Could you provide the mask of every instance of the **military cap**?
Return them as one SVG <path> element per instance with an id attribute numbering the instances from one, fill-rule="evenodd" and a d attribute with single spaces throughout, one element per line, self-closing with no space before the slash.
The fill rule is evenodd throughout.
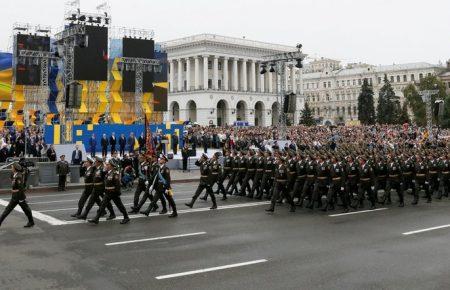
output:
<path id="1" fill-rule="evenodd" d="M 167 159 L 166 155 L 162 154 L 160 155 L 160 159 L 165 160 L 165 162 L 168 162 L 168 157 Z M 204 153 L 202 156 L 205 155 Z"/>
<path id="2" fill-rule="evenodd" d="M 23 171 L 23 167 L 17 162 L 14 162 L 12 165 L 15 170 L 21 172 Z"/>
<path id="3" fill-rule="evenodd" d="M 92 157 L 88 156 L 87 158 L 87 162 L 92 163 L 94 163 L 94 159 Z"/>
<path id="4" fill-rule="evenodd" d="M 117 163 L 116 163 L 115 159 L 109 159 L 107 163 L 111 165 L 113 167 L 117 167 Z"/>
<path id="5" fill-rule="evenodd" d="M 214 155 L 217 159 L 218 158 L 223 154 L 220 152 L 215 152 Z"/>
<path id="6" fill-rule="evenodd" d="M 95 156 L 95 161 L 98 162 L 103 162 L 103 158 L 99 156 Z"/>

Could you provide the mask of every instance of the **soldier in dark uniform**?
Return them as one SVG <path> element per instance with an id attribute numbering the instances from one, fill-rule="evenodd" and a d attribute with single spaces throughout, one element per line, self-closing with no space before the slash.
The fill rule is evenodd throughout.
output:
<path id="1" fill-rule="evenodd" d="M 80 217 L 83 209 L 90 196 L 92 195 L 94 188 L 94 178 L 96 169 L 94 165 L 94 161 L 91 157 L 87 157 L 87 161 L 83 165 L 85 169 L 84 178 L 84 190 L 79 200 L 78 205 L 78 209 L 76 213 L 71 215 L 71 217 L 78 218 Z M 101 202 L 99 198 L 94 201 L 100 206 Z"/>
<path id="2" fill-rule="evenodd" d="M 149 199 L 151 203 L 154 199 L 152 193 L 152 192 L 155 188 L 156 178 L 157 173 L 159 169 L 158 159 L 156 155 L 154 156 L 148 156 L 147 158 L 148 162 L 148 166 L 147 175 L 148 184 L 146 184 L 146 188 L 144 194 L 140 200 L 138 205 L 136 209 L 138 210 L 142 209 L 147 199 Z M 161 197 L 161 202 L 163 209 L 161 213 L 167 213 L 167 209 L 165 199 Z M 152 212 L 156 211 L 159 205 L 155 204 L 151 211 Z"/>
<path id="3" fill-rule="evenodd" d="M 241 191 L 242 190 L 244 179 L 246 175 L 248 161 L 247 152 L 243 151 L 240 151 L 239 154 L 240 158 L 239 167 L 238 179 L 236 180 L 235 181 L 232 188 L 232 192 L 235 192 L 236 195 L 240 195 L 242 196 L 246 194 L 243 194 L 238 190 L 237 185 L 239 183 Z"/>
<path id="4" fill-rule="evenodd" d="M 227 194 L 231 196 L 232 192 L 230 192 L 230 187 L 231 189 L 235 181 L 238 177 L 239 171 L 239 166 L 238 162 L 240 162 L 239 160 L 239 156 L 237 156 L 237 152 L 235 151 L 234 150 L 231 154 L 230 159 L 230 176 L 226 189 Z"/>
<path id="5" fill-rule="evenodd" d="M 425 192 L 425 194 L 427 199 L 427 203 L 431 203 L 431 195 L 429 190 L 428 175 L 428 163 L 425 161 L 423 159 L 419 154 L 416 155 L 415 174 L 415 181 L 414 185 L 415 185 L 413 193 L 414 197 L 414 199 L 412 203 L 412 205 L 417 205 L 419 200 L 419 192 L 422 188 Z"/>
<path id="6" fill-rule="evenodd" d="M 246 192 L 248 192 L 248 197 L 250 198 L 254 197 L 251 194 L 251 190 L 250 181 L 254 182 L 255 175 L 256 169 L 257 158 L 254 151 L 250 149 L 248 153 L 248 157 L 246 158 L 247 162 L 246 174 L 245 175 L 240 191 L 240 195 L 243 196 L 247 196 Z"/>
<path id="7" fill-rule="evenodd" d="M 296 177 L 292 192 L 291 193 L 292 199 L 297 198 L 298 200 L 296 205 L 301 206 L 303 205 L 302 195 L 302 191 L 306 180 L 306 173 L 307 175 L 306 166 L 306 162 L 304 158 L 302 156 L 300 152 L 297 155 L 297 160 L 295 165 L 296 173 Z"/>
<path id="8" fill-rule="evenodd" d="M 205 189 L 207 193 L 211 198 L 213 205 L 210 209 L 217 209 L 217 206 L 215 196 L 212 190 L 213 180 L 214 182 L 212 173 L 214 172 L 210 163 L 207 156 L 204 153 L 201 158 L 195 164 L 200 167 L 200 172 L 201 176 L 199 185 L 190 203 L 186 203 L 185 205 L 192 208 L 195 202 L 200 195 L 203 190 Z"/>
<path id="9" fill-rule="evenodd" d="M 78 216 L 78 219 L 86 220 L 89 213 L 95 203 L 101 203 L 100 198 L 104 196 L 105 188 L 105 173 L 103 167 L 103 158 L 96 156 L 95 159 L 95 168 L 94 177 L 93 192 L 91 195 L 84 211 L 81 215 Z M 110 203 L 106 205 L 106 206 L 110 214 L 107 220 L 111 220 L 116 218 L 114 211 Z M 104 211 L 99 214 L 104 215 Z"/>
<path id="10" fill-rule="evenodd" d="M 106 166 L 107 171 L 105 177 L 105 195 L 103 199 L 99 210 L 96 216 L 88 222 L 98 224 L 101 214 L 105 209 L 106 207 L 111 205 L 112 200 L 116 206 L 123 215 L 123 220 L 119 223 L 124 224 L 128 224 L 130 220 L 127 212 L 125 206 L 124 206 L 120 197 L 121 193 L 121 188 L 120 173 L 116 169 L 117 165 L 114 160 L 109 160 Z"/>
<path id="11" fill-rule="evenodd" d="M 222 200 L 226 200 L 227 198 L 226 196 L 227 192 L 224 186 L 224 183 L 226 179 L 230 176 L 231 172 L 231 161 L 230 154 L 228 150 L 224 150 L 223 166 L 219 174 L 218 181 L 217 179 L 218 188 L 216 192 L 216 194 L 220 194 L 221 191 L 223 195 Z"/>
<path id="12" fill-rule="evenodd" d="M 302 191 L 302 194 L 300 200 L 300 206 L 306 198 L 307 199 L 308 199 L 309 204 L 308 205 L 312 204 L 312 198 L 314 186 L 316 179 L 316 170 L 317 172 L 316 165 L 317 167 L 316 161 L 312 156 L 308 156 L 306 159 L 306 165 L 305 163 L 306 171 L 306 177 Z"/>
<path id="13" fill-rule="evenodd" d="M 317 161 L 316 173 L 315 176 L 316 178 L 314 186 L 312 198 L 310 202 L 307 207 L 307 208 L 312 209 L 314 208 L 314 203 L 317 201 L 320 207 L 321 202 L 321 198 L 323 194 L 327 194 L 328 192 L 328 187 L 330 183 L 330 172 L 329 167 L 327 163 L 322 156 L 319 155 Z"/>
<path id="14" fill-rule="evenodd" d="M 257 154 L 256 161 L 256 165 L 254 181 L 253 182 L 251 191 L 249 195 L 250 198 L 252 198 L 256 192 L 255 198 L 258 199 L 262 199 L 262 192 L 261 187 L 262 179 L 264 172 L 265 162 L 265 158 L 262 150 L 259 150 Z"/>
<path id="15" fill-rule="evenodd" d="M 157 201 L 160 199 L 166 198 L 169 204 L 172 209 L 172 213 L 167 217 L 174 218 L 178 216 L 177 211 L 176 205 L 173 196 L 173 191 L 171 185 L 171 181 L 170 170 L 167 166 L 168 159 L 165 155 L 161 154 L 159 160 L 159 167 L 156 173 L 155 190 L 155 196 L 152 202 L 149 206 L 147 210 L 141 213 L 148 216 L 154 207 L 155 209 Z"/>
<path id="16" fill-rule="evenodd" d="M 275 159 L 272 155 L 272 152 L 268 151 L 267 150 L 267 155 L 265 167 L 265 172 L 263 176 L 261 186 L 263 190 L 263 192 L 266 196 L 266 198 L 271 199 L 273 193 L 274 187 L 274 180 L 275 170 L 277 166 L 276 163 Z"/>
<path id="17" fill-rule="evenodd" d="M 286 199 L 290 205 L 290 211 L 295 213 L 295 205 L 292 198 L 288 193 L 287 189 L 288 175 L 287 168 L 285 162 L 281 156 L 277 156 L 277 166 L 275 170 L 275 175 L 273 195 L 271 201 L 271 206 L 265 211 L 270 212 L 274 212 L 276 202 L 282 194 Z"/>
<path id="18" fill-rule="evenodd" d="M 450 185 L 450 156 L 449 154 L 445 154 L 442 161 L 441 171 L 442 169 L 441 176 L 441 180 L 442 190 L 441 195 L 443 195 L 446 197 L 450 196 L 449 195 Z"/>
<path id="19" fill-rule="evenodd" d="M 24 178 L 22 174 L 24 168 L 18 163 L 13 163 L 12 168 L 12 195 L 11 199 L 0 217 L 0 226 L 6 218 L 14 209 L 18 205 L 21 207 L 28 219 L 28 223 L 23 227 L 28 228 L 32 227 L 35 225 L 31 210 L 29 206 L 26 201 L 25 189 Z"/>
<path id="20" fill-rule="evenodd" d="M 288 175 L 288 182 L 287 186 L 288 192 L 291 196 L 293 199 L 293 196 L 291 192 L 295 185 L 297 172 L 296 173 L 297 157 L 295 151 L 290 151 L 288 157 L 289 155 L 288 163 L 287 161 Z"/>
<path id="21" fill-rule="evenodd" d="M 429 169 L 429 184 L 431 195 L 437 194 L 439 190 L 439 179 L 441 163 L 440 163 L 439 159 L 435 157 L 431 152 L 428 157 L 429 161 L 428 167 Z"/>
<path id="22" fill-rule="evenodd" d="M 414 190 L 414 161 L 412 157 L 409 157 L 405 155 L 402 159 L 402 166 L 403 186 L 403 190 L 406 191 L 409 189 Z"/>
<path id="23" fill-rule="evenodd" d="M 351 201 L 350 206 L 355 209 L 356 209 L 357 205 L 358 189 L 359 177 L 359 173 L 358 166 L 354 161 L 353 157 L 352 156 L 348 156 L 347 160 L 347 164 L 345 170 L 347 175 L 346 182 L 346 192 L 350 200 L 354 200 L 353 204 Z"/>
<path id="24" fill-rule="evenodd" d="M 360 207 L 363 208 L 364 206 L 363 202 L 366 193 L 367 193 L 369 201 L 371 204 L 370 209 L 375 209 L 375 196 L 372 187 L 374 183 L 374 179 L 373 170 L 372 166 L 367 162 L 365 157 L 361 155 L 360 159 L 359 174 L 359 190 L 358 195 Z"/>
<path id="25" fill-rule="evenodd" d="M 329 210 L 333 210 L 338 196 L 339 195 L 343 204 L 344 212 L 348 212 L 348 201 L 344 193 L 345 179 L 345 172 L 343 167 L 338 161 L 337 156 L 331 156 L 330 175 L 330 185 L 327 196 L 326 204 L 322 210 L 325 211 Z"/>
<path id="26" fill-rule="evenodd" d="M 58 179 L 58 191 L 65 191 L 67 175 L 70 173 L 69 163 L 65 160 L 65 155 L 61 155 L 60 158 L 60 159 L 57 163 L 56 167 L 56 171 L 59 178 Z"/>
<path id="27" fill-rule="evenodd" d="M 139 162 L 137 176 L 138 174 L 138 182 L 134 196 L 133 205 L 131 208 L 130 214 L 137 214 L 139 211 L 139 202 L 141 193 L 146 191 L 147 187 L 149 183 L 148 176 L 149 169 L 149 165 L 146 161 L 144 156 L 141 153 L 139 156 Z"/>
<path id="28" fill-rule="evenodd" d="M 389 204 L 391 200 L 390 197 L 390 193 L 392 189 L 396 189 L 399 199 L 399 207 L 404 207 L 404 203 L 403 188 L 401 181 L 402 181 L 402 175 L 401 168 L 398 162 L 391 157 L 393 156 L 389 156 L 388 159 L 387 165 L 388 169 L 388 182 L 386 191 L 388 202 Z"/>
<path id="29" fill-rule="evenodd" d="M 388 173 L 387 170 L 387 166 L 384 157 L 380 156 L 379 157 L 378 156 L 374 165 L 374 170 L 376 178 L 375 189 L 375 196 L 378 201 L 378 194 L 379 190 L 383 190 L 383 193 L 386 197 L 387 177 Z M 385 203 L 380 201 L 379 201 L 381 203 Z"/>

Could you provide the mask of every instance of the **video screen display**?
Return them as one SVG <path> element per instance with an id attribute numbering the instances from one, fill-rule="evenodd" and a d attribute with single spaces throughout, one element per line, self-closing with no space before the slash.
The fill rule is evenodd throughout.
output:
<path id="1" fill-rule="evenodd" d="M 154 41 L 150 40 L 130 38 L 123 38 L 123 57 L 143 58 L 148 59 L 153 59 L 155 54 L 154 51 Z M 135 92 L 135 71 L 126 71 L 124 67 L 122 75 L 123 79 L 122 90 L 124 92 Z M 153 91 L 153 86 L 154 76 L 153 72 L 144 72 L 143 77 L 143 92 L 145 93 Z"/>
<path id="2" fill-rule="evenodd" d="M 168 92 L 167 88 L 168 84 L 168 78 L 167 53 L 161 52 L 155 52 L 155 58 L 159 60 L 162 64 L 162 69 L 161 73 L 154 74 L 154 82 L 155 86 L 153 91 L 154 99 L 154 111 L 168 111 Z"/>
<path id="3" fill-rule="evenodd" d="M 103 81 L 107 81 L 108 73 L 108 27 L 86 26 L 87 42 L 85 43 L 85 47 L 76 46 L 74 52 L 74 80 Z"/>
<path id="4" fill-rule="evenodd" d="M 16 85 L 23 85 L 38 86 L 40 85 L 41 69 L 40 62 L 36 60 L 30 59 L 23 60 L 18 58 L 15 69 L 16 81 Z M 19 56 L 19 51 L 22 50 L 44 51 L 46 52 L 50 51 L 50 38 L 45 36 L 26 35 L 18 34 L 16 37 L 16 55 Z"/>

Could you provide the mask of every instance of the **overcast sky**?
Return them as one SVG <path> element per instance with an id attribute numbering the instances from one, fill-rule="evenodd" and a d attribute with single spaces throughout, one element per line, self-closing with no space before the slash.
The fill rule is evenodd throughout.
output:
<path id="1" fill-rule="evenodd" d="M 305 52 L 312 56 L 320 56 L 334 58 L 347 62 L 367 62 L 375 65 L 424 61 L 434 63 L 450 59 L 450 0 L 444 0 L 254 0 L 111 0 L 113 25 L 150 29 L 155 29 L 157 42 L 203 33 L 212 33 L 275 43 L 291 45 L 302 43 Z M 8 46 L 13 22 L 27 22 L 35 24 L 46 24 L 56 28 L 61 26 L 65 0 L 8 0 L 1 3 L 2 13 L 0 20 L 0 49 L 5 50 Z M 81 11 L 93 11 L 102 0 L 81 0 Z"/>

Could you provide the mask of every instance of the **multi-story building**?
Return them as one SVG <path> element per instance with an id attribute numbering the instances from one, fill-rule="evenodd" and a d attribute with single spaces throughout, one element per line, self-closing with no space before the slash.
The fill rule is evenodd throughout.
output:
<path id="1" fill-rule="evenodd" d="M 446 90 L 447 94 L 450 94 L 450 60 L 448 60 L 446 64 L 446 70 L 439 76 L 442 81 L 443 81 L 446 86 Z"/>
<path id="2" fill-rule="evenodd" d="M 187 120 L 203 125 L 230 125 L 237 121 L 247 121 L 250 125 L 263 126 L 269 126 L 278 123 L 280 111 L 280 98 L 278 94 L 280 90 L 280 82 L 275 73 L 268 72 L 260 75 L 260 66 L 264 56 L 285 52 L 296 51 L 295 47 L 280 45 L 210 34 L 202 34 L 166 42 L 163 44 L 168 54 L 169 66 L 169 95 L 168 100 L 170 121 Z M 297 73 L 297 68 L 292 66 L 287 68 L 285 83 L 289 92 L 301 94 L 301 72 Z M 298 98 L 296 108 L 298 113 L 303 107 L 302 98 Z M 295 118 L 299 118 L 297 113 Z"/>
<path id="3" fill-rule="evenodd" d="M 439 75 L 443 67 L 422 62 L 418 63 L 400 64 L 396 64 L 384 66 L 375 66 L 367 64 L 350 64 L 343 68 L 338 61 L 323 58 L 311 62 L 304 68 L 302 89 L 305 100 L 309 104 L 313 111 L 315 118 L 321 119 L 324 124 L 332 124 L 342 122 L 349 122 L 358 120 L 358 98 L 364 78 L 367 78 L 373 88 L 375 107 L 377 103 L 379 91 L 383 85 L 384 76 L 386 75 L 400 101 L 404 102 L 403 90 L 408 84 L 420 81 L 423 78 L 430 75 Z"/>

